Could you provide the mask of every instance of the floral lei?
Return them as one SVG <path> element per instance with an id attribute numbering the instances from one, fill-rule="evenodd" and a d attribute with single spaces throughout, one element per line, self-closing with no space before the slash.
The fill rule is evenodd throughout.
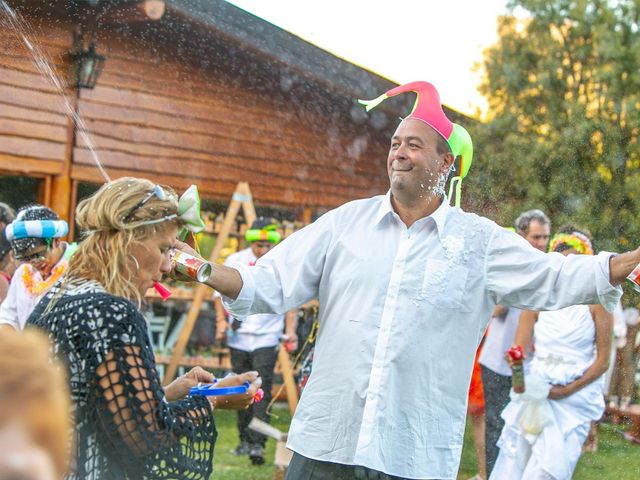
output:
<path id="1" fill-rule="evenodd" d="M 35 282 L 33 276 L 33 267 L 26 264 L 22 275 L 22 280 L 29 293 L 34 296 L 38 296 L 49 289 L 62 275 L 66 270 L 68 265 L 68 261 L 62 261 L 54 268 L 49 276 L 46 280 Z"/>

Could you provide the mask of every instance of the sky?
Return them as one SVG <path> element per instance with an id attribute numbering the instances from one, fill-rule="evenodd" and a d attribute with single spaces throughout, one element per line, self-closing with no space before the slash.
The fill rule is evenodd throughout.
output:
<path id="1" fill-rule="evenodd" d="M 483 50 L 496 42 L 497 17 L 506 12 L 506 0 L 234 0 L 226 0 L 350 62 L 372 71 L 400 84 L 418 80 L 426 80 L 436 85 L 444 104 L 468 115 L 482 116 L 487 104 L 477 90 L 481 77 L 481 70 L 473 67 L 481 65 Z"/>

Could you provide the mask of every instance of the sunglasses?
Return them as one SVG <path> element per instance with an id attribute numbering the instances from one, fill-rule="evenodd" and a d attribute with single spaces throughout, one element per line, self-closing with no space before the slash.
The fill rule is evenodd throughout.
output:
<path id="1" fill-rule="evenodd" d="M 157 198 L 162 201 L 168 199 L 166 194 L 160 185 L 155 185 L 151 191 L 133 207 L 131 209 L 124 218 L 125 223 L 133 219 L 134 214 L 155 196 Z M 163 217 L 159 219 L 155 220 L 146 221 L 145 224 L 159 223 L 176 217 L 176 215 L 171 215 L 167 217 Z"/>
<path id="2" fill-rule="evenodd" d="M 46 256 L 50 249 L 50 247 L 46 247 L 44 250 L 27 255 L 23 255 L 13 254 L 16 261 L 27 263 L 39 263 L 46 260 Z"/>

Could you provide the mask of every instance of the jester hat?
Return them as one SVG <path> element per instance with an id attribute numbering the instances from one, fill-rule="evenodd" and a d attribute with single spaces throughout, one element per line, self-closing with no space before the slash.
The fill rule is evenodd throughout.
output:
<path id="1" fill-rule="evenodd" d="M 360 104 L 364 105 L 367 112 L 371 110 L 388 98 L 402 93 L 413 92 L 417 94 L 413 109 L 407 118 L 412 118 L 422 121 L 431 127 L 446 140 L 454 157 L 460 157 L 460 174 L 451 179 L 449 194 L 450 200 L 455 190 L 455 205 L 460 206 L 461 182 L 466 176 L 471 166 L 473 154 L 473 147 L 471 137 L 463 127 L 450 121 L 446 116 L 443 110 L 438 92 L 432 84 L 424 81 L 416 81 L 393 88 L 373 100 L 358 100 Z"/>

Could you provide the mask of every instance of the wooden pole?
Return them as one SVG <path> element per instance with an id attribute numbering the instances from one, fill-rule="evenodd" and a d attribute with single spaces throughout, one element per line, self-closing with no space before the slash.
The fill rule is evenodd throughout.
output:
<path id="1" fill-rule="evenodd" d="M 287 401 L 291 415 L 294 415 L 298 402 L 298 392 L 293 373 L 293 367 L 290 360 L 289 355 L 284 346 L 281 343 L 278 354 L 278 358 L 287 396 Z"/>
<path id="2" fill-rule="evenodd" d="M 216 239 L 216 242 L 209 258 L 209 261 L 214 262 L 217 260 L 231 229 L 241 207 L 243 208 L 245 217 L 248 222 L 252 222 L 255 218 L 255 211 L 248 183 L 244 182 L 240 182 L 236 188 L 228 208 L 220 231 Z M 200 311 L 205 295 L 210 294 L 209 287 L 203 284 L 198 284 L 194 295 L 193 302 L 190 308 L 184 325 L 176 344 L 164 377 L 164 384 L 167 384 L 174 379 L 180 361 L 183 355 L 190 336 Z"/>

